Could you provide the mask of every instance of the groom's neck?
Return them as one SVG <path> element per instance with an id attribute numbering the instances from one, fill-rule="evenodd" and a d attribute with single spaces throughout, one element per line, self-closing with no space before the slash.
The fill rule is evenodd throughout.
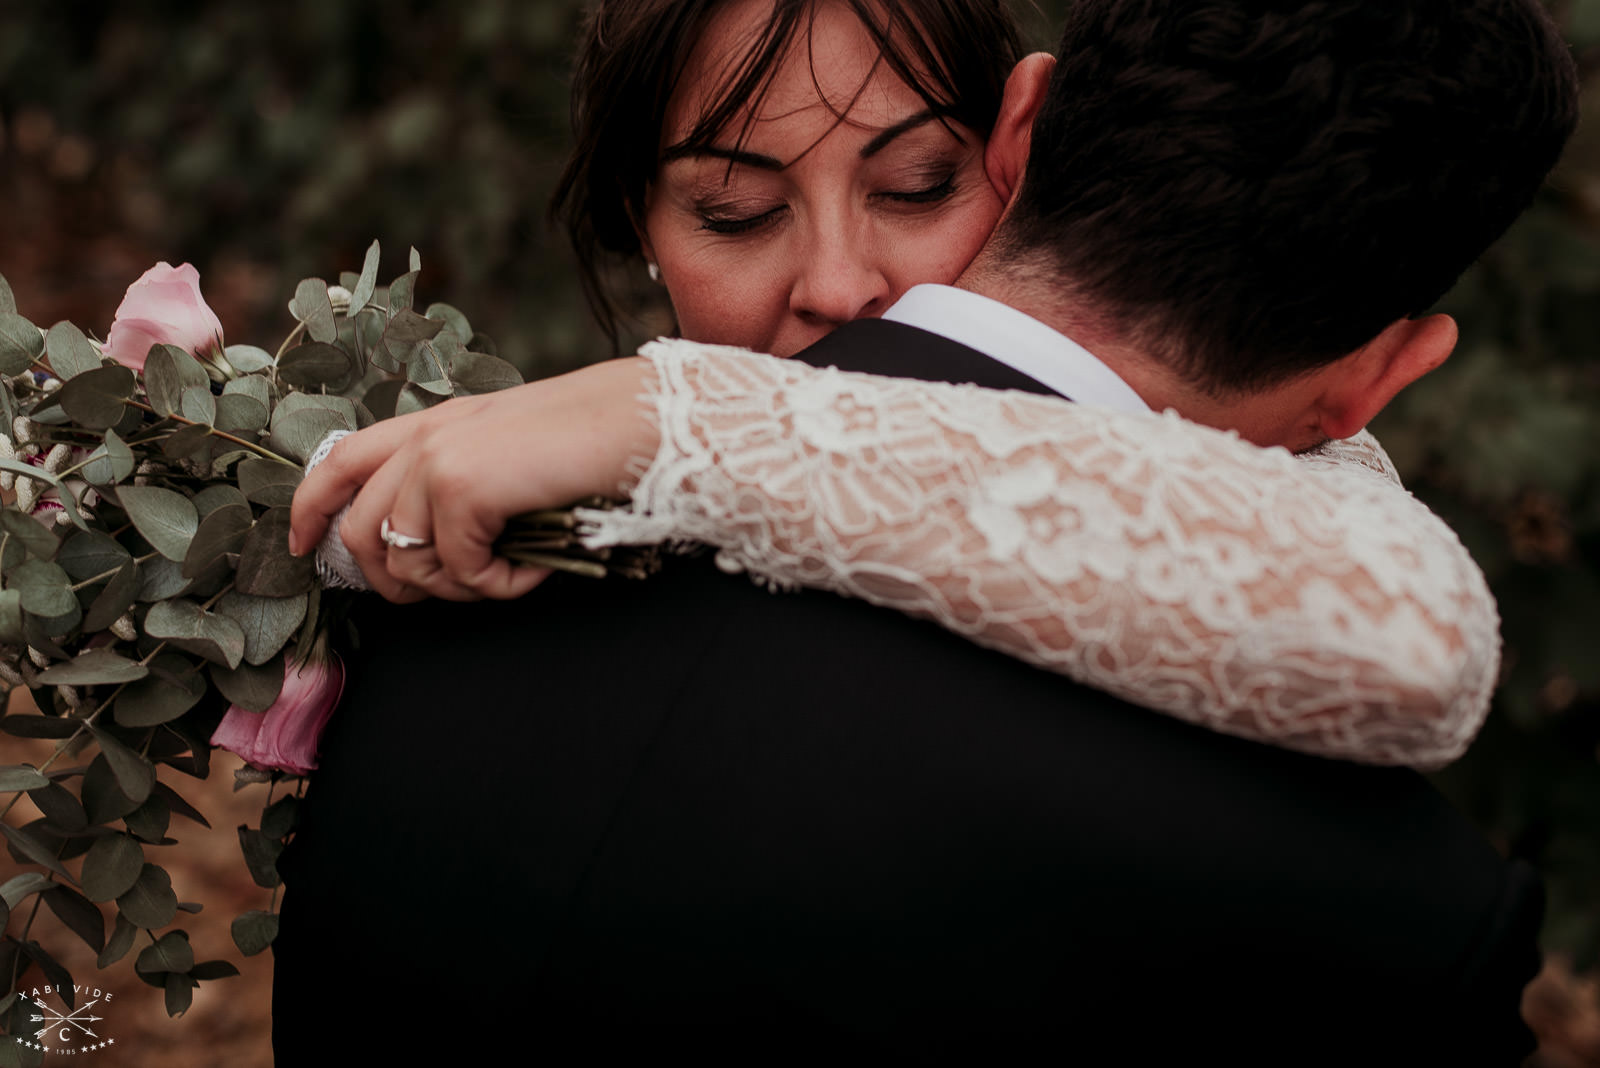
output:
<path id="1" fill-rule="evenodd" d="M 953 284 L 1016 309 L 1072 339 L 1120 376 L 1154 412 L 1171 409 L 1193 422 L 1240 433 L 1245 439 L 1262 446 L 1281 445 L 1299 452 L 1316 446 L 1325 439 L 1311 413 L 1314 400 L 1322 387 L 1316 375 L 1259 392 L 1218 394 L 1198 387 L 1176 372 L 1160 354 L 1116 326 L 1089 302 L 1079 299 L 1062 279 L 1023 269 L 988 269 L 982 256 Z"/>

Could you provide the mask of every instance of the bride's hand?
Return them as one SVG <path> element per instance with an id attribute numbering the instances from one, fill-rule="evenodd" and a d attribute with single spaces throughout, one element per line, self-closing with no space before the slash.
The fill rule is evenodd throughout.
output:
<path id="1" fill-rule="evenodd" d="M 339 534 L 372 588 L 393 602 L 410 602 L 433 596 L 454 600 L 519 597 L 534 587 L 547 573 L 542 569 L 519 567 L 493 554 L 492 547 L 509 517 L 540 508 L 561 507 L 588 496 L 619 496 L 630 472 L 652 456 L 659 436 L 641 401 L 655 374 L 647 361 L 637 357 L 611 361 L 565 375 L 493 394 L 450 400 L 424 412 L 382 421 L 339 442 L 297 489 L 292 508 L 291 550 L 313 551 L 340 510 L 350 503 Z M 385 518 L 391 532 L 428 543 L 407 549 L 384 544 L 379 532 Z"/>

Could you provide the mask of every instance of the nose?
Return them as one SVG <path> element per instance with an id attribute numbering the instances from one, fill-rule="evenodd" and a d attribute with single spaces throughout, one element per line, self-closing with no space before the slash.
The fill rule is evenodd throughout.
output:
<path id="1" fill-rule="evenodd" d="M 801 255 L 790 297 L 790 311 L 808 326 L 829 329 L 854 319 L 879 316 L 887 309 L 894 296 L 889 276 L 871 239 L 846 218 L 814 234 Z"/>

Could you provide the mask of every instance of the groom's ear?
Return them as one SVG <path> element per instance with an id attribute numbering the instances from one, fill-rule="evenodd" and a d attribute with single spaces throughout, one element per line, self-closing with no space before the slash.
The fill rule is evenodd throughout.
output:
<path id="1" fill-rule="evenodd" d="M 1345 366 L 1316 402 L 1318 422 L 1323 436 L 1336 440 L 1350 437 L 1367 425 L 1400 391 L 1446 361 L 1456 343 L 1459 330 L 1449 315 L 1439 314 L 1396 321 L 1365 346 L 1338 362 Z"/>
<path id="2" fill-rule="evenodd" d="M 1020 60 L 1008 78 L 1003 94 L 999 112 L 985 151 L 985 166 L 988 178 L 1002 200 L 1009 204 L 1020 184 L 1030 149 L 1034 121 L 1044 101 L 1055 62 L 1054 57 L 1044 53 L 1033 53 Z"/>

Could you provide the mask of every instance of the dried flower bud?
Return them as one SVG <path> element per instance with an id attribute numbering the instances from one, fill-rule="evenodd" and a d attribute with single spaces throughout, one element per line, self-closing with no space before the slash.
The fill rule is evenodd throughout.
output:
<path id="1" fill-rule="evenodd" d="M 137 631 L 130 613 L 125 613 L 110 625 L 109 630 L 119 639 L 131 641 L 137 637 Z"/>
<path id="2" fill-rule="evenodd" d="M 58 475 L 69 466 L 72 452 L 72 448 L 64 443 L 57 443 L 47 454 L 43 467 L 45 472 L 52 475 Z"/>
<path id="3" fill-rule="evenodd" d="M 335 314 L 342 314 L 348 312 L 353 296 L 350 290 L 340 285 L 330 285 L 327 290 L 329 299 Z"/>
<path id="4" fill-rule="evenodd" d="M 25 416 L 18 415 L 13 422 L 13 435 L 17 443 L 25 445 L 34 441 L 33 423 Z"/>
<path id="5" fill-rule="evenodd" d="M 25 685 L 22 675 L 10 662 L 9 650 L 6 655 L 0 657 L 0 679 L 10 686 Z"/>
<path id="6" fill-rule="evenodd" d="M 31 513 L 38 500 L 39 493 L 38 484 L 35 479 L 25 477 L 18 480 L 16 485 L 18 509 L 25 513 Z"/>
<path id="7" fill-rule="evenodd" d="M 48 656 L 29 645 L 27 652 L 30 660 L 39 668 L 46 668 L 50 666 L 51 662 Z"/>
<path id="8" fill-rule="evenodd" d="M 63 701 L 69 708 L 76 709 L 80 707 L 81 699 L 78 690 L 71 685 L 63 684 L 55 687 Z"/>

